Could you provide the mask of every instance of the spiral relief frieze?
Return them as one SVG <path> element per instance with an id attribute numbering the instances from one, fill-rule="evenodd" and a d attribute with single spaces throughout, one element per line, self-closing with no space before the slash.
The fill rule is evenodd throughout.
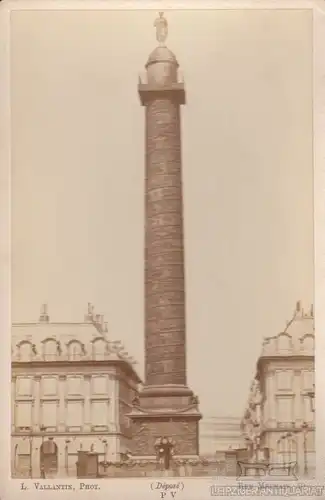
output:
<path id="1" fill-rule="evenodd" d="M 181 278 L 175 278 L 171 279 L 167 279 L 154 281 L 147 281 L 145 289 L 146 297 L 150 297 L 151 295 L 158 294 L 162 294 L 177 291 L 184 292 L 183 279 Z"/>
<path id="2" fill-rule="evenodd" d="M 157 239 L 151 239 L 150 243 L 151 244 L 147 245 L 146 251 L 148 256 L 161 252 L 161 253 L 173 251 L 183 251 L 182 239 L 180 238 L 165 237 L 164 239 L 159 238 Z"/>
<path id="3" fill-rule="evenodd" d="M 150 218 L 158 214 L 168 214 L 173 213 L 178 214 L 182 213 L 182 204 L 181 200 L 177 199 L 169 199 L 167 200 L 163 200 L 147 202 L 146 211 L 146 217 Z"/>
<path id="4" fill-rule="evenodd" d="M 176 337 L 173 330 L 171 330 L 165 329 L 167 330 L 152 331 L 152 335 L 147 337 L 146 344 L 146 348 L 150 349 L 157 346 L 157 335 L 155 334 L 159 333 L 159 346 L 177 346 L 181 345 L 181 340 Z M 183 325 L 179 325 L 183 327 L 185 326 Z"/>
<path id="5" fill-rule="evenodd" d="M 146 234 L 146 247 L 150 246 L 151 242 L 159 239 L 166 238 L 172 238 L 176 240 L 181 240 L 183 246 L 183 227 L 175 226 L 158 226 L 154 227 L 150 226 L 150 229 L 147 229 Z"/>
<path id="6" fill-rule="evenodd" d="M 146 203 L 148 203 L 152 201 L 163 201 L 167 202 L 169 200 L 176 200 L 180 201 L 181 199 L 181 186 L 179 185 L 177 186 L 170 186 L 158 187 L 147 190 L 146 195 Z"/>
<path id="7" fill-rule="evenodd" d="M 167 188 L 177 187 L 177 183 L 181 182 L 180 181 L 179 177 L 176 173 L 174 174 L 152 176 L 150 179 L 147 180 L 148 186 L 148 191 L 149 193 L 151 189 L 162 188 L 164 187 Z"/>
<path id="8" fill-rule="evenodd" d="M 158 268 L 154 268 L 146 266 L 145 286 L 148 283 L 153 284 L 165 282 L 165 280 L 173 281 L 175 277 L 175 279 L 184 279 L 184 270 L 182 266 L 176 265 L 171 264 L 171 265 Z"/>
<path id="9" fill-rule="evenodd" d="M 179 107 L 177 103 L 167 99 L 158 99 L 149 103 L 146 108 L 147 128 L 146 138 L 145 231 L 145 313 L 146 363 L 146 380 L 148 384 L 186 383 L 185 368 L 185 304 L 184 281 L 183 224 L 183 211 L 181 165 L 180 118 Z"/>
<path id="10" fill-rule="evenodd" d="M 152 254 L 148 260 L 148 265 L 147 270 L 149 267 L 153 268 L 157 268 L 163 266 L 171 264 L 178 264 L 182 267 L 183 259 L 183 249 L 179 250 L 172 250 L 159 253 Z"/>
<path id="11" fill-rule="evenodd" d="M 178 291 L 174 290 L 168 292 L 151 294 L 147 296 L 146 301 L 146 309 L 152 308 L 172 305 L 179 306 L 184 306 L 184 290 Z"/>

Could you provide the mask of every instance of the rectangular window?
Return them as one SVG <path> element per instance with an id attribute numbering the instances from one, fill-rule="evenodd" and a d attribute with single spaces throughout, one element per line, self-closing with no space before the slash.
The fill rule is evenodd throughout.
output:
<path id="1" fill-rule="evenodd" d="M 277 371 L 276 374 L 277 390 L 282 391 L 292 391 L 293 389 L 293 374 L 292 370 L 280 370 L 282 371 Z"/>
<path id="2" fill-rule="evenodd" d="M 52 428 L 56 428 L 57 424 L 57 402 L 55 401 L 51 401 L 49 402 L 43 402 L 42 404 L 41 411 L 42 425 L 46 427 Z"/>
<path id="3" fill-rule="evenodd" d="M 83 402 L 81 401 L 69 401 L 67 402 L 66 411 L 66 424 L 69 428 L 73 427 L 80 428 L 83 424 Z"/>
<path id="4" fill-rule="evenodd" d="M 105 376 L 93 376 L 92 379 L 92 390 L 93 394 L 103 395 L 107 394 L 107 377 Z"/>
<path id="5" fill-rule="evenodd" d="M 53 396 L 57 394 L 57 379 L 56 377 L 52 377 L 44 376 L 46 377 L 42 377 L 41 384 L 42 390 L 42 394 L 45 396 Z"/>
<path id="6" fill-rule="evenodd" d="M 33 379 L 29 377 L 17 377 L 17 395 L 20 396 L 32 396 L 32 383 Z"/>
<path id="7" fill-rule="evenodd" d="M 91 410 L 91 421 L 93 426 L 107 426 L 108 424 L 108 402 L 106 401 L 92 401 Z"/>
<path id="8" fill-rule="evenodd" d="M 277 421 L 280 423 L 287 424 L 292 423 L 294 419 L 293 416 L 293 398 L 291 397 L 278 397 L 277 400 Z"/>
<path id="9" fill-rule="evenodd" d="M 303 389 L 307 391 L 311 391 L 313 390 L 314 378 L 314 371 L 307 371 L 307 370 L 302 372 L 303 378 Z"/>
<path id="10" fill-rule="evenodd" d="M 309 396 L 307 395 L 305 396 L 303 396 L 303 415 L 304 421 L 308 423 L 312 423 L 314 420 L 314 414 L 312 411 L 311 404 L 311 400 Z"/>
<path id="11" fill-rule="evenodd" d="M 20 402 L 16 404 L 15 411 L 15 423 L 16 427 L 31 427 L 32 425 L 32 403 L 30 402 Z"/>
<path id="12" fill-rule="evenodd" d="M 73 377 L 68 377 L 67 382 L 68 390 L 68 394 L 71 395 L 79 395 L 83 394 L 83 386 L 82 381 L 83 383 L 83 378 L 80 376 L 75 376 Z"/>

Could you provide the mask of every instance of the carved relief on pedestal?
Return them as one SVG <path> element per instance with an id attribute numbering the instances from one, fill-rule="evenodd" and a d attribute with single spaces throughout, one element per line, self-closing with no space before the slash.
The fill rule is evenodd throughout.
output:
<path id="1" fill-rule="evenodd" d="M 153 421 L 148 422 L 142 421 L 134 423 L 133 430 L 134 454 L 139 455 L 155 455 L 155 442 L 162 436 L 166 436 L 172 439 L 175 444 L 175 455 L 197 455 L 197 447 L 198 423 L 194 421 L 187 422 L 177 421 Z"/>

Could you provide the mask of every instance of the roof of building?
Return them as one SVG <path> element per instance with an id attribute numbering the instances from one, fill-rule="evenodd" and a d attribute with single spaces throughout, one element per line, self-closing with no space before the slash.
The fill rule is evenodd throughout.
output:
<path id="1" fill-rule="evenodd" d="M 12 364 L 31 362 L 38 364 L 46 362 L 81 362 L 88 364 L 96 361 L 108 363 L 115 366 L 118 364 L 123 370 L 128 372 L 140 384 L 141 380 L 135 370 L 136 363 L 126 350 L 121 341 L 112 339 L 108 332 L 108 328 L 103 316 L 95 314 L 92 305 L 88 303 L 88 311 L 83 322 L 52 322 L 49 317 L 46 304 L 42 306 L 39 322 L 12 323 Z"/>
<path id="2" fill-rule="evenodd" d="M 263 342 L 261 354 L 259 358 L 259 362 L 263 358 L 269 357 L 298 356 L 314 356 L 314 339 L 315 335 L 314 326 L 314 320 L 313 305 L 307 311 L 303 309 L 300 301 L 298 301 L 296 307 L 290 320 L 288 320 L 284 329 L 274 336 L 265 338 Z"/>

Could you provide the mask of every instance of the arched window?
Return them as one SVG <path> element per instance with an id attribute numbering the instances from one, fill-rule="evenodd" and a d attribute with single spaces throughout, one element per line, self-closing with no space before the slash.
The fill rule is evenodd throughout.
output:
<path id="1" fill-rule="evenodd" d="M 18 358 L 20 361 L 27 362 L 32 360 L 33 354 L 33 348 L 32 344 L 28 341 L 22 341 L 17 345 L 18 349 Z"/>
<path id="2" fill-rule="evenodd" d="M 277 341 L 277 347 L 279 351 L 283 351 L 288 352 L 286 351 L 291 351 L 292 347 L 292 337 L 285 333 L 283 333 L 279 335 Z"/>
<path id="3" fill-rule="evenodd" d="M 49 440 L 42 443 L 40 447 L 40 460 L 41 478 L 44 473 L 45 478 L 52 475 L 57 473 L 58 467 L 58 448 L 54 440 L 50 438 Z"/>
<path id="4" fill-rule="evenodd" d="M 76 340 L 72 340 L 68 345 L 68 354 L 69 360 L 74 361 L 80 360 L 83 354 L 83 348 L 82 344 L 78 341 Z"/>
<path id="5" fill-rule="evenodd" d="M 32 442 L 30 437 L 25 437 L 16 445 L 14 450 L 15 454 L 14 459 L 14 473 L 19 477 L 29 477 L 31 474 L 32 461 L 31 460 L 31 450 Z"/>
<path id="6" fill-rule="evenodd" d="M 56 340 L 54 339 L 45 339 L 43 343 L 43 356 L 45 361 L 54 361 L 57 359 L 58 353 L 58 344 Z"/>
<path id="7" fill-rule="evenodd" d="M 278 461 L 284 464 L 289 464 L 289 463 L 297 461 L 297 446 L 296 441 L 294 437 L 291 433 L 288 433 L 283 435 L 278 439 L 277 443 L 277 447 Z"/>
<path id="8" fill-rule="evenodd" d="M 93 359 L 98 360 L 103 360 L 106 358 L 107 348 L 107 342 L 102 338 L 98 338 L 93 341 Z"/>
<path id="9" fill-rule="evenodd" d="M 315 348 L 314 343 L 314 336 L 310 334 L 306 334 L 300 339 L 302 350 L 308 352 L 313 353 Z"/>

